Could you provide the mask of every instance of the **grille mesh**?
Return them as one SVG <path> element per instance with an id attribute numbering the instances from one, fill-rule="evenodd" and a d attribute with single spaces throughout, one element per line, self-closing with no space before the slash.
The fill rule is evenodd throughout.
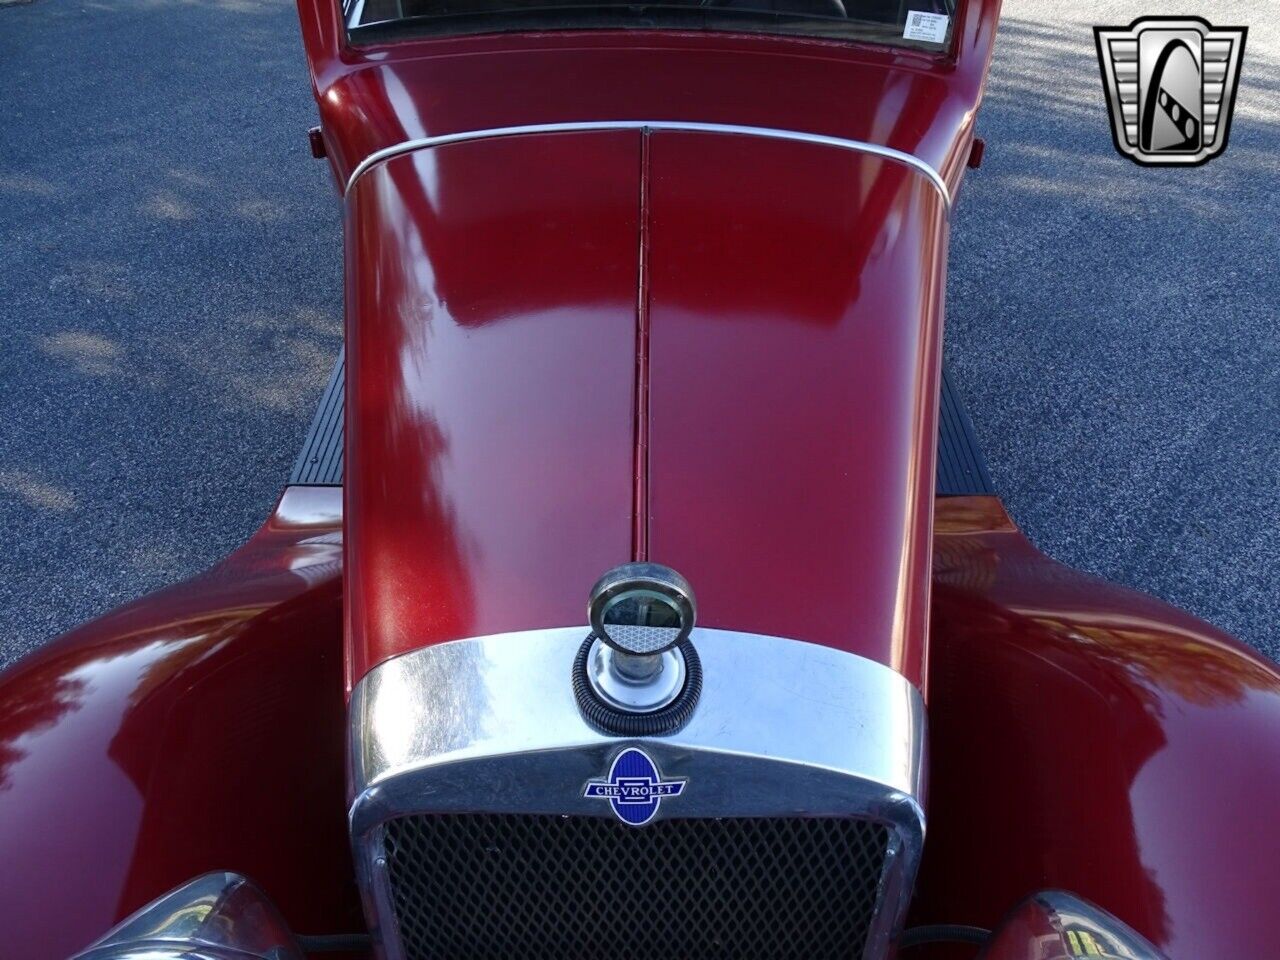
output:
<path id="1" fill-rule="evenodd" d="M 400 818 L 387 822 L 385 840 L 392 897 L 407 960 L 704 960 L 708 958 L 755 960 L 851 960 L 862 956 L 885 864 L 890 832 L 884 826 L 862 820 L 825 818 L 664 819 L 639 830 L 606 818 L 492 814 L 432 814 Z"/>

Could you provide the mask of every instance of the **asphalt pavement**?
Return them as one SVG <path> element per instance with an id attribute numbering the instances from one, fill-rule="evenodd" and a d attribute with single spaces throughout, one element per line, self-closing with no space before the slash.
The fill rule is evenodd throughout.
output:
<path id="1" fill-rule="evenodd" d="M 270 510 L 304 434 L 341 338 L 341 242 L 337 203 L 324 165 L 309 158 L 305 132 L 314 119 L 293 5 L 285 0 L 39 0 L 0 8 L 0 294 L 4 325 L 0 362 L 0 663 L 8 662 L 89 617 L 203 569 L 244 540 Z M 1007 0 L 988 97 L 978 126 L 988 145 L 985 164 L 967 179 L 953 220 L 946 350 L 975 421 L 997 488 L 1030 538 L 1054 557 L 1182 605 L 1276 657 L 1280 518 L 1280 30 L 1270 1 L 1164 4 Z M 1101 93 L 1091 26 L 1175 11 L 1251 27 L 1227 154 L 1197 169 L 1143 169 L 1115 154 Z"/>
<path id="2" fill-rule="evenodd" d="M 963 186 L 952 234 L 946 350 L 971 411 L 995 484 L 1015 519 L 1042 550 L 1069 564 L 1156 595 L 1227 630 L 1276 658 L 1280 656 L 1280 233 L 1280 25 L 1273 0 L 1201 2 L 1006 0 L 988 94 L 977 124 L 988 145 L 985 162 Z M 1203 15 L 1216 25 L 1249 27 L 1234 120 L 1226 153 L 1199 168 L 1142 168 L 1115 153 L 1103 98 L 1092 26 L 1126 25 L 1142 14 Z"/>

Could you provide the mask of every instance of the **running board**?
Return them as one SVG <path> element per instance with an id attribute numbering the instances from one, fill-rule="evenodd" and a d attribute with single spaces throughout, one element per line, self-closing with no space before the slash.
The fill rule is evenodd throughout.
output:
<path id="1" fill-rule="evenodd" d="M 944 363 L 939 411 L 939 437 L 936 482 L 937 496 L 993 495 L 995 491 L 970 418 L 948 368 Z"/>
<path id="2" fill-rule="evenodd" d="M 343 484 L 345 412 L 345 348 L 343 348 L 331 375 L 312 423 L 303 448 L 290 475 L 289 485 L 333 486 Z"/>
<path id="3" fill-rule="evenodd" d="M 944 365 L 939 413 L 939 438 L 936 489 L 937 496 L 990 495 L 994 490 L 969 417 L 948 370 Z M 302 450 L 290 476 L 289 485 L 335 486 L 343 483 L 344 449 L 344 402 L 345 354 L 343 350 L 330 378 Z"/>

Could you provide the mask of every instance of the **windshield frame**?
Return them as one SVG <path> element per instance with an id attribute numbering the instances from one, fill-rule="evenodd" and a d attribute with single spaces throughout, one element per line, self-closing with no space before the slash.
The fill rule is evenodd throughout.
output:
<path id="1" fill-rule="evenodd" d="M 946 0 L 948 21 L 942 42 L 905 39 L 903 24 L 822 16 L 809 13 L 786 13 L 660 3 L 622 3 L 605 1 L 600 7 L 565 4 L 522 10 L 473 11 L 440 15 L 412 16 L 360 23 L 365 0 L 343 0 L 343 16 L 349 44 L 355 47 L 380 45 L 405 40 L 531 33 L 536 34 L 603 31 L 666 32 L 685 34 L 726 34 L 851 42 L 934 55 L 946 55 L 950 50 L 957 24 L 958 0 Z"/>

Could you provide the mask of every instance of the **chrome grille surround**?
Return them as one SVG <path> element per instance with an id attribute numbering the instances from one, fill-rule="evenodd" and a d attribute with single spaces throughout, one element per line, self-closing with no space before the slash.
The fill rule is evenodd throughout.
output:
<path id="1" fill-rule="evenodd" d="M 875 822 L 889 831 L 875 909 L 861 957 L 881 958 L 906 909 L 923 842 L 924 820 L 920 803 L 925 736 L 923 703 L 918 690 L 897 672 L 874 661 L 825 647 L 782 638 L 700 628 L 691 637 L 703 661 L 705 677 L 701 703 L 685 727 L 671 736 L 635 741 L 599 734 L 581 719 L 569 681 L 569 666 L 587 628 L 569 627 L 460 640 L 419 650 L 380 664 L 357 685 L 351 704 L 352 836 L 365 905 L 382 955 L 390 960 L 412 960 L 399 931 L 386 847 L 388 821 L 415 815 L 511 815 L 612 818 L 608 805 L 583 796 L 584 784 L 602 776 L 619 750 L 640 745 L 667 777 L 689 779 L 683 795 L 662 804 L 654 821 L 765 818 L 847 818 Z M 588 910 L 591 906 L 574 901 L 566 910 Z"/>

